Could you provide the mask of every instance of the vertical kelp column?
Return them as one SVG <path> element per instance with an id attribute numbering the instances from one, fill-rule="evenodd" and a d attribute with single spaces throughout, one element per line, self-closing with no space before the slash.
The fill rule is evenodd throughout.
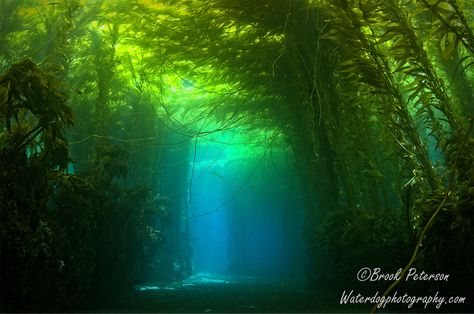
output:
<path id="1" fill-rule="evenodd" d="M 17 83 L 8 83 L 0 89 L 0 106 L 6 109 L 11 101 L 14 106 L 3 113 L 9 117 L 0 121 L 0 129 L 18 130 L 15 160 L 33 166 L 11 174 L 10 182 L 17 181 L 11 186 L 15 191 L 31 190 L 27 193 L 13 194 L 1 187 L 2 204 L 16 204 L 4 209 L 2 205 L 1 212 L 14 220 L 2 219 L 1 233 L 9 238 L 1 242 L 2 252 L 17 248 L 2 255 L 2 292 L 0 310 L 13 311 L 64 311 L 89 297 L 88 301 L 98 301 L 146 278 L 157 270 L 174 278 L 184 263 L 178 260 L 179 244 L 173 250 L 167 249 L 176 244 L 182 220 L 181 194 L 174 200 L 171 191 L 164 191 L 171 196 L 168 208 L 160 180 L 172 187 L 168 180 L 173 174 L 159 173 L 161 158 L 174 158 L 165 154 L 165 141 L 175 139 L 163 130 L 170 126 L 161 122 L 160 90 L 162 86 L 159 59 L 146 60 L 147 53 L 131 40 L 140 38 L 141 32 L 132 28 L 131 18 L 119 12 L 128 12 L 126 3 L 69 1 L 65 3 L 18 2 L 0 1 L 1 21 L 0 37 L 9 39 L 1 43 L 0 59 L 3 74 L 21 56 L 29 57 L 20 71 L 12 76 Z M 2 153 L 8 134 L 1 132 Z M 73 121 L 75 126 L 63 131 L 63 127 Z M 56 118 L 56 113 L 63 109 L 67 114 Z M 32 112 L 32 116 L 21 107 L 22 102 Z M 9 270 L 10 277 L 3 277 L 3 270 Z M 28 219 L 15 215 L 20 210 Z M 187 164 L 185 156 L 175 155 Z M 177 179 L 176 186 L 185 191 Z M 44 131 L 46 140 L 39 138 Z M 184 170 L 183 183 L 187 179 Z M 12 97 L 15 92 L 19 100 Z M 35 116 L 43 116 L 36 121 Z"/>
<path id="2" fill-rule="evenodd" d="M 448 231 L 449 224 L 441 219 L 433 220 L 454 188 L 461 197 L 451 204 L 450 219 L 465 219 L 470 215 L 459 209 L 465 203 L 460 199 L 470 199 L 465 189 L 469 184 L 466 180 L 472 173 L 465 176 L 464 156 L 469 149 L 468 142 L 470 129 L 466 117 L 461 123 L 460 109 L 464 107 L 463 100 L 457 103 L 450 99 L 453 91 L 444 83 L 447 78 L 441 74 L 433 56 L 441 52 L 424 38 L 435 31 L 425 21 L 428 10 L 421 5 L 405 7 L 401 1 L 333 1 L 324 15 L 316 8 L 305 10 L 306 19 L 297 19 L 298 14 L 293 14 L 294 21 L 286 27 L 288 60 L 282 55 L 279 64 L 284 73 L 291 73 L 283 62 L 287 61 L 294 74 L 295 88 L 288 98 L 301 105 L 292 107 L 301 124 L 295 124 L 295 144 L 303 165 L 307 168 L 318 205 L 310 214 L 312 235 L 310 242 L 314 256 L 323 255 L 322 261 L 315 261 L 314 282 L 324 281 L 324 270 L 333 269 L 327 280 L 340 282 L 342 287 L 348 287 L 343 279 L 351 276 L 363 265 L 390 267 L 403 267 L 410 259 L 410 249 L 425 236 L 425 229 L 434 221 L 431 239 L 435 246 L 427 247 L 423 241 L 423 253 L 413 256 L 422 267 L 451 269 L 454 263 L 471 275 L 473 269 L 465 262 L 453 263 L 452 259 L 442 258 L 436 248 L 448 238 L 455 238 L 472 233 L 471 227 L 456 223 L 455 231 Z M 463 20 L 454 1 L 448 2 L 441 1 L 427 6 L 439 16 L 440 12 L 457 20 Z M 449 31 L 442 31 L 439 39 L 442 52 L 450 54 L 458 43 L 469 44 L 463 40 L 458 42 Z M 367 260 L 367 250 L 387 253 Z M 470 61 L 469 47 L 456 50 Z M 429 262 L 421 256 L 439 256 L 438 262 Z M 370 249 L 359 249 L 361 240 L 370 244 Z M 322 224 L 313 213 L 326 213 Z M 460 272 L 458 277 L 462 286 L 467 284 Z M 312 20 L 313 26 L 302 22 Z M 471 29 L 461 29 L 468 34 Z M 352 264 L 343 263 L 350 259 Z"/>

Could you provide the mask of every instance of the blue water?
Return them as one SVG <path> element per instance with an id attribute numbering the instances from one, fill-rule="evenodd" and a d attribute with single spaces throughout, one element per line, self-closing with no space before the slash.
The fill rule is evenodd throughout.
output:
<path id="1" fill-rule="evenodd" d="M 194 173 L 191 188 L 191 197 L 189 209 L 190 223 L 190 238 L 193 251 L 192 260 L 194 273 L 203 273 L 227 276 L 247 276 L 267 278 L 275 277 L 292 278 L 300 276 L 303 270 L 303 206 L 300 190 L 296 183 L 294 171 L 289 165 L 287 156 L 282 153 L 273 154 L 271 159 L 264 153 L 247 156 L 243 159 L 232 159 L 232 152 L 226 150 L 225 146 L 217 144 L 196 146 L 196 159 L 194 163 Z"/>

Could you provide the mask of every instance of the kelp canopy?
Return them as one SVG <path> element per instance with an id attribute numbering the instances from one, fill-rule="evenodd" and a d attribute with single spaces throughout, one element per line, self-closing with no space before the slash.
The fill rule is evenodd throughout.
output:
<path id="1" fill-rule="evenodd" d="M 79 0 L 59 1 L 39 0 L 0 0 L 0 175 L 0 199 L 1 311 L 62 311 L 109 292 L 110 288 L 131 285 L 151 272 L 161 280 L 175 280 L 191 274 L 189 246 L 181 231 L 186 229 L 186 200 L 193 169 L 183 166 L 173 169 L 180 192 L 167 195 L 159 165 L 170 145 L 192 150 L 198 141 L 214 140 L 217 133 L 235 128 L 248 143 L 249 154 L 260 154 L 270 149 L 291 150 L 300 180 L 305 188 L 305 234 L 309 254 L 308 281 L 314 286 L 347 281 L 363 266 L 403 268 L 409 260 L 425 270 L 450 273 L 456 279 L 441 287 L 451 294 L 473 295 L 474 142 L 472 135 L 474 112 L 474 1 L 458 0 L 289 0 L 273 1 L 227 0 L 119 1 Z M 176 151 L 174 156 L 187 165 L 194 157 Z"/>

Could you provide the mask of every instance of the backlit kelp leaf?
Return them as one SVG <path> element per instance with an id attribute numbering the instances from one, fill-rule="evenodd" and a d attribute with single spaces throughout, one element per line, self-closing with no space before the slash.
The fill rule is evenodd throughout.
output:
<path id="1" fill-rule="evenodd" d="M 446 32 L 441 38 L 439 43 L 441 51 L 441 54 L 444 59 L 450 59 L 458 44 L 460 40 L 459 39 L 456 34 L 455 34 L 451 32 Z"/>
<path id="2" fill-rule="evenodd" d="M 394 37 L 398 35 L 398 29 L 396 28 L 390 28 L 385 31 L 385 33 L 374 43 L 377 44 L 381 44 L 393 39 Z"/>
<path id="3" fill-rule="evenodd" d="M 446 13 L 454 13 L 455 11 L 454 7 L 449 3 L 445 1 L 440 1 L 436 4 L 436 8 L 439 12 Z"/>
<path id="4" fill-rule="evenodd" d="M 474 61 L 472 62 L 471 62 L 465 66 L 463 67 L 462 72 L 466 71 L 468 68 L 474 65 Z"/>
<path id="5" fill-rule="evenodd" d="M 430 104 L 434 97 L 435 97 L 433 93 L 428 91 L 425 91 L 421 93 L 420 97 L 420 101 L 424 104 Z"/>
<path id="6" fill-rule="evenodd" d="M 418 85 L 420 86 L 417 86 L 415 90 L 411 93 L 407 100 L 408 104 L 409 103 L 415 99 L 415 98 L 419 96 L 419 94 L 425 87 L 422 85 Z"/>

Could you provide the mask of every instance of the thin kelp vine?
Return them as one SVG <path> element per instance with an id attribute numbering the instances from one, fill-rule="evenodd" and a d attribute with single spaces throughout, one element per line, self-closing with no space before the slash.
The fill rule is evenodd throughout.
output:
<path id="1" fill-rule="evenodd" d="M 440 288 L 453 294 L 470 291 L 473 276 L 472 215 L 474 208 L 474 144 L 472 133 L 474 63 L 473 8 L 471 1 L 440 0 L 334 1 L 287 0 L 131 1 L 22 1 L 0 0 L 0 232 L 1 254 L 0 307 L 2 311 L 64 311 L 116 294 L 120 288 L 143 282 L 180 280 L 192 274 L 192 244 L 190 240 L 188 207 L 193 200 L 192 189 L 197 178 L 197 147 L 203 143 L 218 143 L 225 132 L 235 133 L 249 147 L 242 161 L 264 165 L 273 150 L 291 155 L 305 198 L 305 235 L 308 252 L 307 280 L 311 286 L 326 286 L 329 280 L 335 290 L 354 283 L 357 270 L 364 266 L 394 270 L 405 267 L 417 247 L 413 265 L 435 272 L 449 272 L 455 280 Z M 244 184 L 232 189 L 231 202 L 243 188 Z M 202 214 L 218 212 L 221 203 Z M 369 288 L 383 290 L 384 282 Z M 234 136 L 224 143 L 230 147 Z"/>

